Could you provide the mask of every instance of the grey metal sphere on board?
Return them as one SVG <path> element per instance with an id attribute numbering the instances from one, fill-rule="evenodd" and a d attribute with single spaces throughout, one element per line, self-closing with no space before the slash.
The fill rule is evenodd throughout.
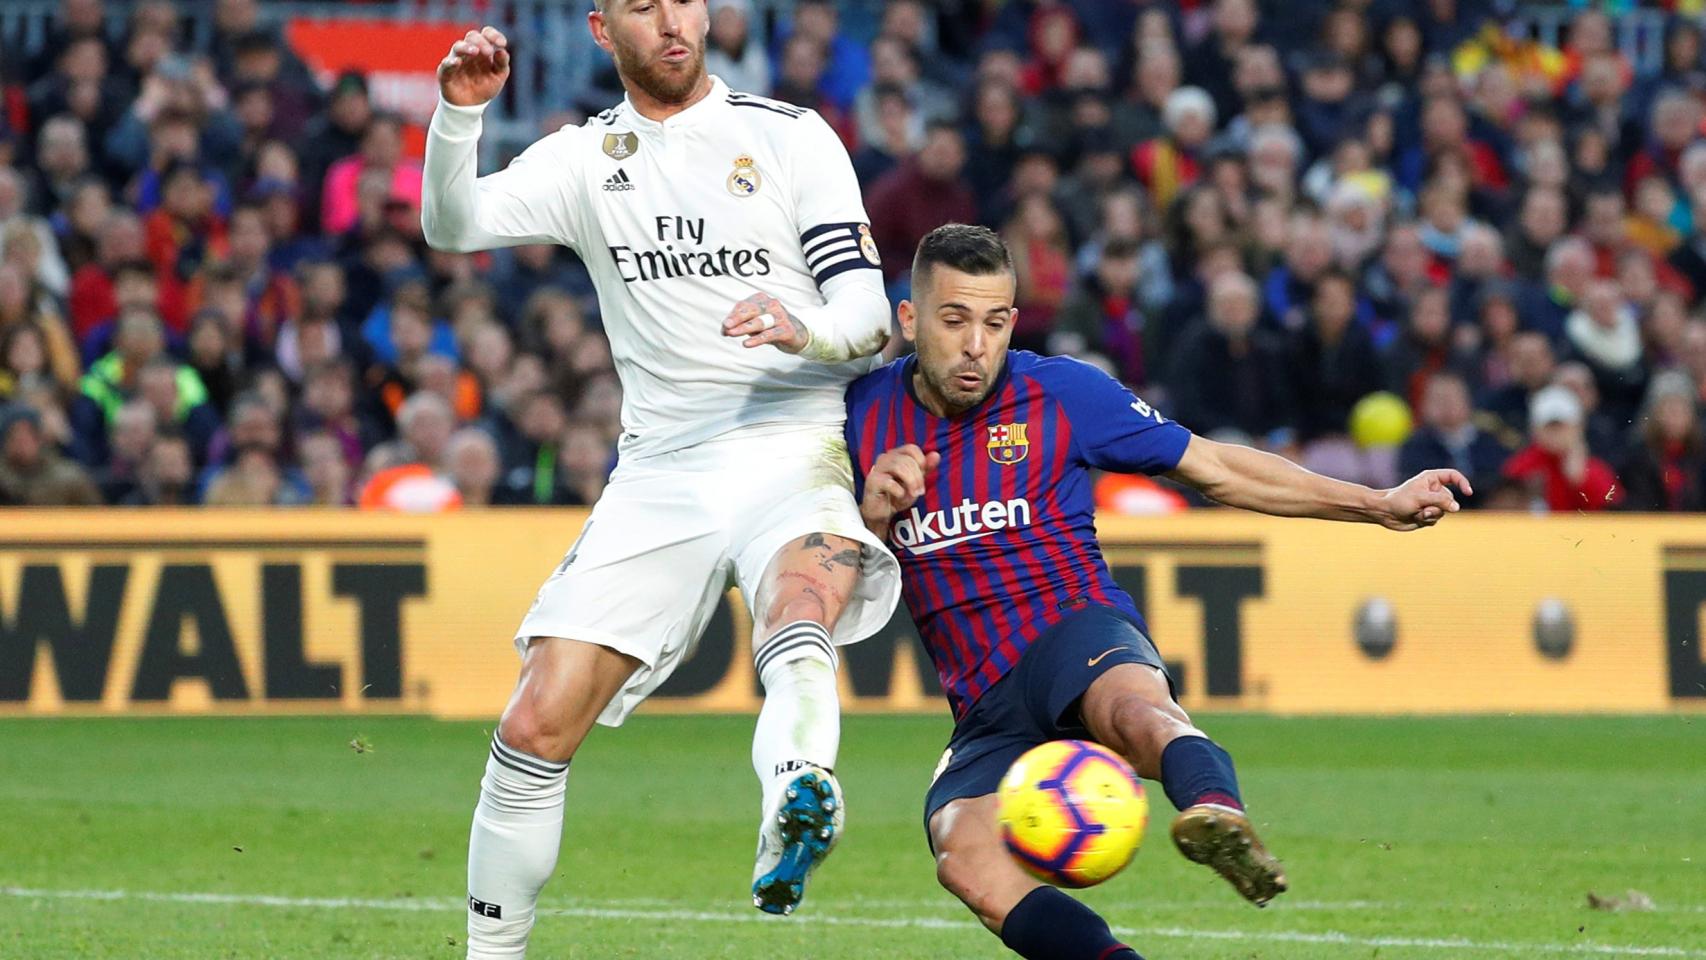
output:
<path id="1" fill-rule="evenodd" d="M 1545 656 L 1551 659 L 1560 660 L 1568 656 L 1573 648 L 1575 628 L 1574 619 L 1567 604 L 1559 598 L 1545 598 L 1537 605 L 1533 620 L 1533 636 L 1537 649 Z"/>
<path id="2" fill-rule="evenodd" d="M 1390 654 L 1396 643 L 1397 633 L 1395 609 L 1386 598 L 1374 597 L 1366 600 L 1358 607 L 1353 624 L 1353 634 L 1356 642 L 1365 655 L 1372 659 L 1382 659 Z"/>

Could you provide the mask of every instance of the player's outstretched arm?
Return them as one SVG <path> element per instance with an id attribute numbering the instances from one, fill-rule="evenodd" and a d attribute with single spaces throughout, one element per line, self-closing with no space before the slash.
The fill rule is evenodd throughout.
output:
<path id="1" fill-rule="evenodd" d="M 1273 515 L 1377 523 L 1391 530 L 1408 531 L 1432 525 L 1461 508 L 1450 488 L 1454 486 L 1466 494 L 1474 493 L 1466 478 L 1454 469 L 1427 470 L 1396 487 L 1382 491 L 1316 474 L 1282 457 L 1240 445 L 1221 443 L 1192 435 L 1176 468 L 1167 474 L 1223 504 Z"/>
<path id="2" fill-rule="evenodd" d="M 557 241 L 563 231 L 554 227 L 550 219 L 556 206 L 548 201 L 553 184 L 516 165 L 486 178 L 477 178 L 477 148 L 487 104 L 501 91 L 511 71 L 507 37 L 489 25 L 458 40 L 437 68 L 441 97 L 428 129 L 423 172 L 422 223 L 424 237 L 434 249 L 467 252 L 528 243 Z"/>
<path id="3" fill-rule="evenodd" d="M 934 452 L 926 453 L 916 445 L 908 444 L 884 452 L 876 459 L 865 480 L 860 509 L 866 527 L 880 539 L 886 540 L 894 517 L 912 506 L 924 494 L 926 478 L 940 463 L 940 453 Z"/>

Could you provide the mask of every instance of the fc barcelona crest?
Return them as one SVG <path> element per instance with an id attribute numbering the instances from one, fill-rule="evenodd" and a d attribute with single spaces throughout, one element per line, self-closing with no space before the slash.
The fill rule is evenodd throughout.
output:
<path id="1" fill-rule="evenodd" d="M 604 136 L 602 147 L 603 151 L 614 160 L 620 161 L 624 160 L 638 152 L 640 144 L 637 134 L 630 132 L 609 133 Z"/>
<path id="2" fill-rule="evenodd" d="M 989 427 L 988 452 L 990 457 L 994 462 L 1002 464 L 1013 464 L 1024 460 L 1028 452 L 1028 442 L 1026 433 L 1027 423 L 998 424 Z"/>

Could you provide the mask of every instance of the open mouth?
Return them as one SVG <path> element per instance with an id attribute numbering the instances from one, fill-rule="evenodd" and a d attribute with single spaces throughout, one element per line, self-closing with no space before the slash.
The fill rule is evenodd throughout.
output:
<path id="1" fill-rule="evenodd" d="M 978 388 L 982 382 L 982 378 L 980 374 L 969 372 L 956 374 L 954 377 L 954 382 L 963 389 L 974 390 Z"/>

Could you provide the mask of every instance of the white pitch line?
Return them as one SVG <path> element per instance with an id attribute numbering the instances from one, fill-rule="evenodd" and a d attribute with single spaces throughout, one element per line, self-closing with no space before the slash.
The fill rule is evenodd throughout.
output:
<path id="1" fill-rule="evenodd" d="M 1576 944 L 1388 936 L 1366 937 L 1333 932 L 1244 931 L 1167 927 L 1115 927 L 1121 937 L 1166 939 L 1315 944 L 1363 948 L 1379 947 L 1472 952 L 1524 952 L 1567 955 L 1682 958 L 1706 960 L 1706 951 L 1664 946 L 1651 947 L 1585 943 Z M 111 890 L 70 890 L 0 887 L 0 897 L 20 899 L 119 901 L 346 910 L 352 908 L 409 912 L 450 912 L 462 909 L 463 901 L 446 897 L 384 899 L 289 897 L 272 895 Z M 710 923 L 785 923 L 890 929 L 980 930 L 982 926 L 971 921 L 929 917 L 862 918 L 808 913 L 787 919 L 754 912 L 729 912 L 585 905 L 539 908 L 538 915 L 582 918 Z"/>

